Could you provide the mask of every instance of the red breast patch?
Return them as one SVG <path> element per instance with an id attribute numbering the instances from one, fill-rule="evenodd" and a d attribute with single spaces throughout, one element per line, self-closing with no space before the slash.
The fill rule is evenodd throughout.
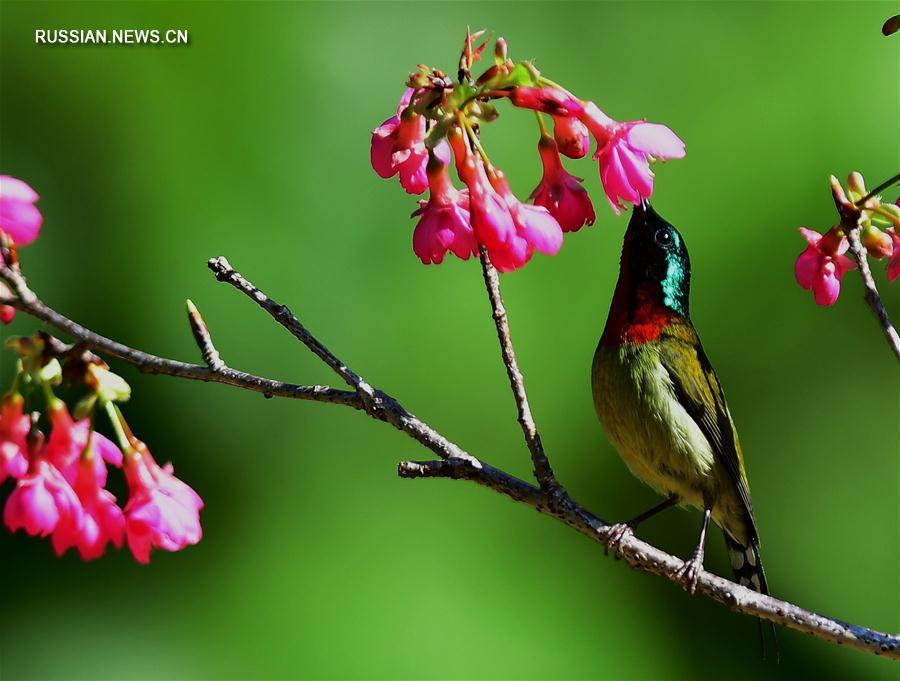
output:
<path id="1" fill-rule="evenodd" d="M 637 289 L 634 308 L 629 310 L 626 302 L 617 296 L 609 320 L 601 341 L 604 345 L 616 345 L 625 343 L 642 344 L 657 340 L 676 314 L 658 301 L 658 297 L 646 286 L 642 286 Z"/>

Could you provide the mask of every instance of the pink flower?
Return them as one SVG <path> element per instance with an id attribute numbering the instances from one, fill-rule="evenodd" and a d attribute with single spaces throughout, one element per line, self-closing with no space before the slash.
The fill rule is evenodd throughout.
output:
<path id="1" fill-rule="evenodd" d="M 23 414 L 23 397 L 18 393 L 4 395 L 0 410 L 0 484 L 9 476 L 17 479 L 24 476 L 27 472 L 28 467 L 26 437 L 30 428 L 29 418 Z"/>
<path id="2" fill-rule="evenodd" d="M 518 107 L 531 109 L 556 116 L 568 117 L 573 116 L 580 116 L 583 112 L 583 106 L 581 102 L 569 93 L 559 88 L 551 87 L 539 87 L 519 86 L 511 91 L 509 97 L 511 102 Z"/>
<path id="3" fill-rule="evenodd" d="M 421 201 L 421 207 L 413 215 L 422 215 L 413 233 L 413 250 L 424 264 L 441 264 L 448 249 L 464 261 L 477 252 L 477 244 L 470 221 L 468 190 L 459 191 L 452 184 L 446 166 L 435 158 L 429 163 L 428 172 L 430 195 L 429 201 Z"/>
<path id="4" fill-rule="evenodd" d="M 71 539 L 71 543 L 63 547 L 61 553 L 71 546 L 75 546 L 84 561 L 98 558 L 105 552 L 107 544 L 111 543 L 117 548 L 122 547 L 125 521 L 122 509 L 116 503 L 115 496 L 98 484 L 95 467 L 91 462 L 90 457 L 81 457 L 78 466 L 78 475 L 74 488 L 82 505 L 84 517 L 81 530 Z"/>
<path id="5" fill-rule="evenodd" d="M 568 117 L 554 116 L 554 137 L 560 152 L 570 158 L 577 159 L 586 155 L 590 143 L 588 129 L 577 117 Z"/>
<path id="6" fill-rule="evenodd" d="M 180 480 L 174 477 L 171 465 L 160 468 L 141 442 L 137 449 L 129 451 L 124 467 L 131 495 L 125 510 L 125 534 L 128 545 L 137 561 L 143 563 L 149 562 L 151 548 L 155 547 L 169 551 L 176 551 L 200 541 L 202 534 L 199 517 L 203 502 L 193 489 Z"/>
<path id="7" fill-rule="evenodd" d="M 34 204 L 39 198 L 38 194 L 25 182 L 7 175 L 1 175 L 0 180 L 0 229 L 8 234 L 17 246 L 23 246 L 32 242 L 38 235 L 42 222 L 42 215 Z"/>
<path id="8" fill-rule="evenodd" d="M 889 282 L 893 282 L 898 277 L 900 277 L 900 236 L 897 235 L 896 231 L 892 231 L 890 234 L 893 244 L 893 251 L 887 265 L 887 274 Z"/>
<path id="9" fill-rule="evenodd" d="M 372 134 L 370 153 L 371 163 L 373 167 L 380 176 L 386 179 L 393 176 L 396 172 L 393 168 L 391 161 L 391 157 L 393 153 L 393 148 L 397 138 L 397 130 L 399 126 L 401 113 L 409 104 L 414 92 L 413 88 L 407 88 L 400 100 L 395 115 L 384 121 Z"/>
<path id="10" fill-rule="evenodd" d="M 516 237 L 516 227 L 508 205 L 490 184 L 483 162 L 472 153 L 465 157 L 460 170 L 461 178 L 468 188 L 471 223 L 477 240 L 489 249 L 494 248 L 501 248 Z"/>
<path id="11" fill-rule="evenodd" d="M 845 272 L 857 266 L 843 254 L 849 245 L 846 239 L 837 228 L 833 228 L 824 236 L 816 231 L 800 227 L 800 232 L 809 244 L 807 248 L 798 258 L 795 265 L 795 277 L 799 285 L 806 290 L 813 290 L 816 304 L 824 306 L 831 305 L 837 300 L 840 290 L 840 281 Z"/>
<path id="12" fill-rule="evenodd" d="M 534 250 L 522 236 L 515 235 L 508 242 L 498 246 L 487 248 L 489 258 L 496 269 L 500 272 L 512 272 L 524 266 L 533 256 Z"/>
<path id="13" fill-rule="evenodd" d="M 98 455 L 90 457 L 99 486 L 105 487 L 107 472 L 105 463 L 118 467 L 122 466 L 122 452 L 114 443 L 98 432 L 91 432 L 90 422 L 88 418 L 74 422 L 63 401 L 56 401 L 48 410 L 52 428 L 46 447 L 46 456 L 71 484 L 75 483 L 78 473 L 78 463 L 88 443 Z"/>
<path id="14" fill-rule="evenodd" d="M 525 204 L 518 200 L 512 192 L 503 174 L 498 172 L 496 176 L 495 187 L 507 202 L 517 230 L 517 234 L 525 239 L 531 247 L 545 254 L 554 255 L 560 250 L 563 240 L 562 230 L 558 222 L 544 206 Z"/>
<path id="15" fill-rule="evenodd" d="M 371 164 L 378 174 L 386 179 L 399 174 L 401 184 L 409 194 L 422 194 L 428 187 L 426 168 L 428 153 L 425 143 L 427 124 L 425 117 L 418 114 L 408 106 L 414 91 L 409 88 L 400 101 L 396 115 L 386 120 L 372 134 L 370 153 Z M 435 149 L 435 154 L 447 164 L 450 159 L 450 152 L 446 142 L 442 140 Z"/>
<path id="16" fill-rule="evenodd" d="M 618 215 L 624 207 L 619 199 L 635 204 L 642 198 L 649 198 L 653 191 L 653 174 L 649 167 L 650 159 L 682 158 L 685 154 L 685 144 L 668 127 L 643 121 L 617 122 L 607 116 L 592 102 L 587 102 L 581 119 L 597 140 L 598 146 L 594 156 L 599 162 L 601 179 L 611 207 Z"/>
<path id="17" fill-rule="evenodd" d="M 593 207 L 587 192 L 581 184 L 580 179 L 570 174 L 564 169 L 554 140 L 543 135 L 538 145 L 543 165 L 543 178 L 531 195 L 536 205 L 545 207 L 558 223 L 564 232 L 577 231 L 586 223 L 592 225 L 595 219 Z"/>
<path id="18" fill-rule="evenodd" d="M 7 500 L 4 510 L 4 522 L 13 533 L 22 527 L 30 535 L 43 537 L 53 533 L 54 547 L 65 545 L 79 532 L 83 522 L 83 511 L 77 495 L 58 470 L 44 458 L 40 458 L 34 464 L 31 472 L 19 480 L 16 488 Z"/>
<path id="19" fill-rule="evenodd" d="M 477 241 L 484 245 L 492 262 L 499 271 L 508 272 L 520 268 L 529 261 L 535 250 L 554 255 L 562 245 L 562 229 L 546 208 L 521 203 L 512 192 L 502 172 L 492 168 L 486 170 L 481 160 L 474 155 L 470 155 L 465 158 L 461 171 L 461 175 L 469 190 L 471 222 Z"/>
<path id="20" fill-rule="evenodd" d="M 516 229 L 515 236 L 509 239 L 502 248 L 488 247 L 489 257 L 500 272 L 512 271 L 525 264 L 531 257 L 535 250 L 551 255 L 556 254 L 562 246 L 563 234 L 559 224 L 544 206 L 527 205 L 519 201 L 512 192 L 503 172 L 491 169 L 489 177 L 494 188 L 507 204 Z"/>

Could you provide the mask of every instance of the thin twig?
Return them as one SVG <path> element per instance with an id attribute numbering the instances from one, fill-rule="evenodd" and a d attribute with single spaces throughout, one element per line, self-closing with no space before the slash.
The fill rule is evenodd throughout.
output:
<path id="1" fill-rule="evenodd" d="M 849 249 L 856 260 L 865 291 L 864 298 L 878 319 L 886 339 L 896 358 L 900 361 L 900 336 L 893 325 L 884 306 L 878 291 L 867 260 L 867 251 L 860 238 L 860 222 L 862 211 L 860 207 L 866 200 L 885 187 L 897 180 L 896 176 L 882 185 L 869 195 L 855 204 L 848 200 L 837 178 L 831 176 L 831 184 L 834 201 L 840 215 L 842 228 L 849 244 Z"/>
<path id="2" fill-rule="evenodd" d="M 496 269 L 491 262 L 486 249 L 480 245 L 480 256 L 484 278 L 500 345 L 503 362 L 506 368 L 517 409 L 517 419 L 522 429 L 532 460 L 535 476 L 542 490 L 552 498 L 560 502 L 566 497 L 566 493 L 555 477 L 545 451 L 530 408 L 522 374 L 519 368 L 511 338 L 507 312 L 501 294 L 499 276 Z"/>
<path id="3" fill-rule="evenodd" d="M 192 333 L 200 351 L 203 359 L 211 371 L 216 372 L 221 371 L 226 366 L 214 344 L 205 322 L 199 311 L 189 298 L 186 302 L 188 313 L 188 318 Z"/>
<path id="4" fill-rule="evenodd" d="M 887 341 L 899 362 L 900 360 L 900 336 L 892 323 L 880 297 L 866 257 L 867 252 L 859 237 L 859 229 L 844 230 L 849 243 L 849 249 L 857 262 L 860 275 L 862 279 L 865 291 L 864 297 L 866 302 L 877 316 Z"/>
<path id="5" fill-rule="evenodd" d="M 26 286 L 22 277 L 7 267 L 0 265 L 0 278 L 8 283 L 16 294 L 15 298 L 0 297 L 0 304 L 10 305 L 64 332 L 87 347 L 124 361 L 139 368 L 142 372 L 224 384 L 260 393 L 267 397 L 279 397 L 308 400 L 340 404 L 358 409 L 364 408 L 357 393 L 320 385 L 298 385 L 265 378 L 224 366 L 214 372 L 208 367 L 164 358 L 129 347 L 98 334 L 76 323 L 47 306 Z"/>
<path id="6" fill-rule="evenodd" d="M 250 297 L 318 357 L 349 385 L 355 389 L 363 400 L 371 400 L 375 397 L 373 388 L 341 361 L 309 332 L 287 306 L 276 303 L 231 267 L 226 257 L 211 258 L 207 264 L 218 280 L 228 283 Z"/>
<path id="7" fill-rule="evenodd" d="M 207 264 L 218 280 L 229 284 L 251 299 L 330 367 L 352 387 L 356 388 L 363 410 L 372 417 L 387 422 L 409 435 L 444 459 L 456 458 L 466 460 L 476 468 L 482 465 L 479 461 L 438 433 L 430 426 L 416 417 L 386 393 L 375 389 L 339 359 L 304 327 L 297 317 L 293 315 L 287 306 L 277 303 L 237 272 L 224 257 L 211 258 Z"/>
<path id="8" fill-rule="evenodd" d="M 8 304 L 67 333 L 85 347 L 116 357 L 149 372 L 224 383 L 269 395 L 337 403 L 363 410 L 371 417 L 387 422 L 416 440 L 440 457 L 440 461 L 402 462 L 397 469 L 401 477 L 445 477 L 472 481 L 556 518 L 594 540 L 603 544 L 611 528 L 608 523 L 573 501 L 558 505 L 541 489 L 475 458 L 406 410 L 393 398 L 378 390 L 372 390 L 372 399 L 366 402 L 358 394 L 321 386 L 298 386 L 270 381 L 228 368 L 215 372 L 206 367 L 169 360 L 135 350 L 90 331 L 46 306 L 24 284 L 24 278 L 20 278 L 21 287 L 12 286 L 10 267 L 0 267 L 0 278 L 9 283 L 18 297 L 10 300 L 0 296 L 0 303 Z M 819 638 L 879 655 L 900 659 L 900 636 L 894 636 L 819 615 L 787 602 L 749 590 L 721 577 L 702 571 L 697 591 L 736 611 L 768 620 Z M 314 338 L 286 308 L 277 304 L 234 270 L 222 259 L 217 259 L 216 274 L 220 280 L 229 282 L 252 299 L 301 340 L 296 331 L 302 329 L 309 339 L 308 347 L 321 349 L 317 356 L 332 358 L 348 376 L 355 375 Z M 633 568 L 678 582 L 677 572 L 683 561 L 631 535 L 622 540 L 619 553 Z"/>

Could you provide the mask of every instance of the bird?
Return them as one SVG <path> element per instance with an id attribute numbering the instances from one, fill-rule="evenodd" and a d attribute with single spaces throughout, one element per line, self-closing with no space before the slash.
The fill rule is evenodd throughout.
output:
<path id="1" fill-rule="evenodd" d="M 768 586 L 760 553 L 760 542 L 740 442 L 720 383 L 689 316 L 690 260 L 684 240 L 676 228 L 660 216 L 645 198 L 635 205 L 624 238 L 619 275 L 607 320 L 592 363 L 592 391 L 597 414 L 608 438 L 633 474 L 665 497 L 665 501 L 626 522 L 615 524 L 607 534 L 606 547 L 618 553 L 622 543 L 643 521 L 675 505 L 697 507 L 704 513 L 698 542 L 692 556 L 681 566 L 676 576 L 690 594 L 695 594 L 703 566 L 707 528 L 711 519 L 722 528 L 736 582 L 767 595 Z"/>

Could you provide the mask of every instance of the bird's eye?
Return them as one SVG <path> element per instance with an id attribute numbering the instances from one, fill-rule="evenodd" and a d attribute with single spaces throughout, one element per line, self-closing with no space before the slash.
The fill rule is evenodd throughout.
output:
<path id="1" fill-rule="evenodd" d="M 666 247 L 672 243 L 673 239 L 671 232 L 667 229 L 663 228 L 656 231 L 654 235 L 654 239 L 657 244 L 661 246 Z"/>

